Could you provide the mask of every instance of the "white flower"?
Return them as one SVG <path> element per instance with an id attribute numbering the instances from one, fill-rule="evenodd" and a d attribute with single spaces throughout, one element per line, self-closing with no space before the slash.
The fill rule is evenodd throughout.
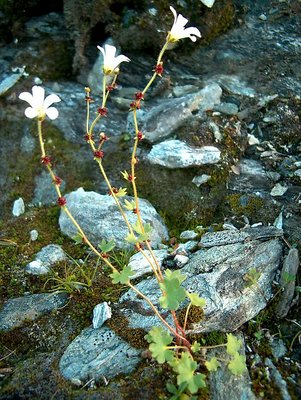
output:
<path id="1" fill-rule="evenodd" d="M 104 74 L 108 75 L 113 73 L 117 73 L 119 72 L 119 68 L 118 68 L 122 61 L 123 62 L 129 62 L 130 60 L 129 58 L 123 55 L 115 56 L 116 52 L 116 48 L 113 46 L 106 44 L 105 43 L 105 48 L 98 46 L 96 47 L 102 52 L 104 59 L 103 68 Z"/>
<path id="2" fill-rule="evenodd" d="M 174 22 L 171 30 L 169 33 L 167 38 L 168 42 L 175 42 L 183 38 L 189 38 L 194 42 L 196 41 L 197 37 L 201 38 L 201 34 L 199 30 L 195 27 L 190 27 L 185 29 L 185 25 L 187 24 L 188 20 L 180 14 L 178 16 L 176 10 L 171 6 L 170 5 L 170 10 L 171 10 L 174 16 Z"/>
<path id="3" fill-rule="evenodd" d="M 45 99 L 45 91 L 43 87 L 37 86 L 33 86 L 32 90 L 32 94 L 29 92 L 22 92 L 19 96 L 20 99 L 25 101 L 29 103 L 30 107 L 26 108 L 25 113 L 26 117 L 31 118 L 31 119 L 36 117 L 40 119 L 44 119 L 46 115 L 52 120 L 56 119 L 58 116 L 58 110 L 54 107 L 49 107 L 54 103 L 62 100 L 55 94 L 48 95 Z"/>

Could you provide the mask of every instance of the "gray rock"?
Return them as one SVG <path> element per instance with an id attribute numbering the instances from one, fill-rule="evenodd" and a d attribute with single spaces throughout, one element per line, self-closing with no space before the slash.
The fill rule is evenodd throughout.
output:
<path id="1" fill-rule="evenodd" d="M 180 243 L 178 247 L 174 250 L 172 254 L 183 254 L 185 255 L 197 250 L 198 246 L 198 242 L 193 240 L 185 243 Z"/>
<path id="2" fill-rule="evenodd" d="M 277 196 L 281 196 L 285 194 L 288 189 L 289 188 L 285 185 L 281 185 L 280 183 L 277 183 L 272 189 L 270 193 L 272 197 Z"/>
<path id="3" fill-rule="evenodd" d="M 294 171 L 294 176 L 301 178 L 301 169 L 296 169 L 298 170 Z"/>
<path id="4" fill-rule="evenodd" d="M 249 159 L 242 159 L 239 163 L 240 172 L 241 174 L 258 176 L 265 177 L 266 174 L 263 165 L 259 162 L 255 160 Z"/>
<path id="5" fill-rule="evenodd" d="M 37 254 L 35 260 L 26 265 L 25 271 L 30 274 L 37 275 L 41 275 L 49 273 L 51 266 L 57 262 L 66 260 L 67 258 L 66 254 L 60 246 L 55 244 L 51 244 L 42 248 Z"/>
<path id="6" fill-rule="evenodd" d="M 275 182 L 279 181 L 281 177 L 281 176 L 278 172 L 274 171 L 267 171 L 267 173 L 266 173 L 268 178 Z"/>
<path id="7" fill-rule="evenodd" d="M 182 240 L 191 240 L 195 239 L 198 235 L 195 231 L 191 230 L 187 230 L 182 232 L 181 231 L 180 238 Z"/>
<path id="8" fill-rule="evenodd" d="M 84 329 L 70 344 L 64 353 L 59 364 L 60 371 L 65 378 L 78 384 L 82 384 L 91 379 L 98 381 L 103 377 L 110 378 L 120 374 L 128 374 L 132 372 L 140 360 L 140 351 L 132 347 L 118 336 L 110 329 L 104 326 L 99 329 L 94 329 L 91 327 Z"/>
<path id="9" fill-rule="evenodd" d="M 38 239 L 38 235 L 39 235 L 37 230 L 31 230 L 30 233 L 30 240 L 32 241 L 36 241 Z"/>
<path id="10" fill-rule="evenodd" d="M 90 240 L 96 245 L 100 243 L 102 239 L 109 240 L 114 239 L 115 243 L 118 248 L 128 248 L 131 246 L 125 241 L 128 231 L 123 219 L 112 197 L 108 195 L 103 195 L 93 192 L 85 192 L 83 187 L 71 193 L 66 195 L 67 204 L 70 211 Z M 151 235 L 151 240 L 153 248 L 158 247 L 162 240 L 168 238 L 168 231 L 161 218 L 152 205 L 147 200 L 139 199 L 142 218 L 145 223 L 150 223 L 153 228 Z M 76 236 L 77 230 L 63 211 L 60 212 L 59 222 L 60 228 L 63 233 L 72 238 Z M 132 224 L 136 222 L 137 217 L 131 211 L 125 211 L 125 213 Z M 133 199 L 128 196 L 128 200 Z"/>
<path id="11" fill-rule="evenodd" d="M 273 226 L 260 226 L 258 227 L 252 227 L 243 229 L 239 231 L 237 230 L 227 230 L 215 232 L 209 232 L 203 235 L 199 243 L 200 247 L 209 247 L 222 245 L 241 242 L 250 241 L 248 240 L 264 239 L 276 237 L 282 237 L 283 233 L 282 229 L 279 229 Z"/>
<path id="12" fill-rule="evenodd" d="M 252 88 L 247 86 L 247 84 L 237 76 L 233 75 L 218 75 L 220 76 L 216 76 L 212 79 L 214 82 L 218 82 L 219 85 L 230 93 L 249 97 L 255 97 L 256 93 L 256 91 Z"/>
<path id="13" fill-rule="evenodd" d="M 1 81 L 0 84 L 0 96 L 2 96 L 3 95 L 17 83 L 23 75 L 24 73 L 24 68 L 22 68 L 21 67 L 20 72 L 14 73 L 9 76 L 8 76 Z"/>
<path id="14" fill-rule="evenodd" d="M 152 143 L 157 142 L 168 137 L 187 120 L 187 118 L 191 117 L 193 112 L 198 110 L 201 113 L 208 110 L 211 110 L 215 105 L 220 103 L 220 99 L 222 92 L 221 88 L 215 83 L 211 83 L 198 92 L 178 98 L 165 100 L 161 101 L 160 105 L 154 107 L 143 113 L 139 113 L 138 117 L 140 129 L 142 130 L 147 140 Z M 129 115 L 127 127 L 128 132 L 132 130 L 132 115 Z"/>
<path id="15" fill-rule="evenodd" d="M 189 260 L 189 257 L 185 255 L 177 254 L 174 258 L 175 263 L 178 268 L 182 268 Z"/>
<path id="16" fill-rule="evenodd" d="M 239 110 L 237 105 L 233 103 L 229 103 L 223 102 L 221 104 L 214 107 L 214 110 L 222 113 L 228 115 L 237 115 L 237 114 Z"/>
<path id="17" fill-rule="evenodd" d="M 100 328 L 103 325 L 106 320 L 110 319 L 112 315 L 111 308 L 106 301 L 102 303 L 98 304 L 94 307 L 93 312 L 93 317 L 92 324 L 94 329 Z"/>
<path id="18" fill-rule="evenodd" d="M 211 179 L 211 176 L 206 174 L 202 174 L 202 175 L 195 176 L 192 181 L 192 183 L 193 183 L 198 187 L 207 182 Z"/>
<path id="19" fill-rule="evenodd" d="M 291 397 L 288 391 L 287 383 L 286 382 L 282 377 L 280 373 L 275 366 L 272 361 L 268 358 L 265 359 L 265 364 L 268 368 L 269 373 L 271 377 L 275 384 L 279 389 L 281 397 L 282 400 L 291 400 Z"/>
<path id="20" fill-rule="evenodd" d="M 226 363 L 222 362 L 216 372 L 212 372 L 209 374 L 210 392 L 210 400 L 223 400 L 227 399 L 232 400 L 256 400 L 256 397 L 251 389 L 251 380 L 248 371 L 245 371 L 243 375 L 239 376 L 232 374 L 228 368 Z M 225 360 L 229 359 L 229 355 L 227 353 L 225 348 L 217 348 L 219 349 L 208 350 L 206 356 L 207 358 L 216 357 Z M 245 355 L 243 335 L 239 334 L 234 336 L 243 341 L 243 349 L 240 349 L 239 353 Z"/>
<path id="21" fill-rule="evenodd" d="M 13 204 L 13 207 L 12 212 L 13 216 L 17 217 L 21 215 L 25 212 L 25 206 L 24 202 L 22 198 L 18 198 L 20 199 L 15 200 Z"/>
<path id="22" fill-rule="evenodd" d="M 67 302 L 68 296 L 62 293 L 57 294 L 53 293 L 53 294 L 44 293 L 42 294 L 35 294 L 22 297 L 9 299 L 4 305 L 0 312 L 0 331 L 9 331 L 18 327 L 22 326 L 25 321 L 33 321 L 44 315 L 64 306 Z"/>
<path id="23" fill-rule="evenodd" d="M 271 336 L 270 339 L 270 345 L 272 353 L 272 354 L 276 360 L 284 356 L 287 352 L 288 351 L 282 339 L 275 337 Z"/>
<path id="24" fill-rule="evenodd" d="M 221 157 L 221 153 L 219 149 L 213 146 L 205 146 L 198 148 L 194 148 L 179 140 L 169 140 L 160 143 L 153 146 L 150 152 L 147 156 L 147 158 L 150 163 L 160 165 L 169 168 L 183 168 L 199 166 L 210 164 L 215 164 L 219 162 Z"/>
<path id="25" fill-rule="evenodd" d="M 52 181 L 47 171 L 43 170 L 40 175 L 35 178 L 35 182 L 34 197 L 31 204 L 40 206 L 43 205 L 50 205 L 56 203 L 58 197 Z M 65 182 L 63 181 L 61 185 L 61 190 L 64 191 L 65 187 Z"/>
<path id="26" fill-rule="evenodd" d="M 289 311 L 294 297 L 296 281 L 297 274 L 299 266 L 299 261 L 298 250 L 295 248 L 291 248 L 287 256 L 285 257 L 279 283 L 283 289 L 282 293 L 280 295 L 276 311 L 277 318 L 283 318 L 287 315 Z"/>
<path id="27" fill-rule="evenodd" d="M 143 255 L 142 253 L 138 252 L 131 257 L 128 264 L 131 268 L 134 273 L 134 275 L 132 275 L 132 279 L 135 279 L 147 273 L 153 272 L 152 271 L 152 269 L 148 261 Z M 167 250 L 165 249 L 161 249 L 163 250 L 153 250 L 153 254 L 154 254 L 159 265 L 162 267 L 162 263 L 168 254 Z M 144 250 L 144 252 L 151 261 L 153 260 L 151 256 L 150 251 L 146 250 Z"/>
<path id="28" fill-rule="evenodd" d="M 196 292 L 207 301 L 204 309 L 205 315 L 204 319 L 190 327 L 190 331 L 194 333 L 216 331 L 233 331 L 258 314 L 266 305 L 272 294 L 272 283 L 281 258 L 282 246 L 279 240 L 275 239 L 262 242 L 255 240 L 244 243 L 237 243 L 200 250 L 193 255 L 189 261 L 180 271 L 188 277 L 182 284 L 188 291 Z M 131 327 L 142 327 L 147 330 L 160 323 L 143 300 L 139 299 L 133 291 L 130 290 L 121 296 L 120 301 L 124 314 L 128 319 Z M 157 283 L 154 278 L 139 282 L 137 288 L 144 293 L 157 305 L 160 294 Z M 247 274 L 254 269 L 261 274 L 256 284 L 248 286 Z M 183 303 L 183 308 L 187 304 Z"/>

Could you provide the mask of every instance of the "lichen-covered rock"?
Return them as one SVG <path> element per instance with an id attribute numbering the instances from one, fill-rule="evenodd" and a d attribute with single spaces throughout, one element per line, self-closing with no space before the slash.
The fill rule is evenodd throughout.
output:
<path id="1" fill-rule="evenodd" d="M 195 253 L 180 271 L 188 277 L 182 284 L 189 292 L 195 292 L 206 300 L 206 305 L 204 309 L 204 318 L 198 322 L 192 323 L 189 329 L 193 333 L 216 331 L 233 331 L 258 314 L 266 305 L 272 294 L 272 283 L 281 258 L 282 247 L 278 238 L 266 241 L 254 240 L 244 243 L 238 243 L 212 247 L 208 249 L 202 249 Z M 123 311 L 129 320 L 131 327 L 149 329 L 155 324 L 160 324 L 159 320 L 151 312 L 148 317 L 149 307 L 142 300 L 138 299 L 135 293 L 130 290 L 120 298 L 121 305 L 125 301 Z M 147 295 L 157 304 L 161 293 L 154 278 L 138 283 L 137 288 Z M 257 281 L 252 283 L 248 276 L 255 270 L 259 275 Z M 131 308 L 131 302 L 136 305 Z M 138 302 L 141 308 L 137 307 Z"/>
<path id="2" fill-rule="evenodd" d="M 70 344 L 64 353 L 60 361 L 59 366 L 61 372 L 65 379 L 71 380 L 74 384 L 81 385 L 85 383 L 90 379 L 94 379 L 96 381 L 100 381 L 102 377 L 107 379 L 115 376 L 119 374 L 130 374 L 140 361 L 140 351 L 132 347 L 127 343 L 116 335 L 111 329 L 103 326 L 99 329 L 94 329 L 91 327 L 84 329 Z"/>
<path id="3" fill-rule="evenodd" d="M 207 165 L 208 164 L 217 164 L 221 158 L 221 152 L 216 146 L 205 146 L 198 148 L 194 148 L 187 145 L 183 142 L 178 140 L 168 140 L 154 145 L 147 157 L 148 161 L 153 164 L 157 164 L 172 169 L 179 168 L 183 168 Z"/>
<path id="4" fill-rule="evenodd" d="M 36 255 L 35 259 L 29 263 L 27 265 L 25 269 L 26 272 L 33 275 L 41 275 L 49 273 L 51 266 L 59 261 L 63 261 L 67 259 L 67 255 L 59 245 L 49 244 L 41 249 Z"/>
<path id="5" fill-rule="evenodd" d="M 181 97 L 172 99 L 161 100 L 160 105 L 150 108 L 147 112 L 141 111 L 137 114 L 140 125 L 140 129 L 142 130 L 146 140 L 152 143 L 160 141 L 168 137 L 190 117 L 194 111 L 198 111 L 200 114 L 213 109 L 214 105 L 219 104 L 222 93 L 222 91 L 219 85 L 214 82 L 206 86 L 201 91 Z M 133 129 L 132 114 L 129 114 L 127 128 L 131 132 Z"/>
<path id="6" fill-rule="evenodd" d="M 90 240 L 96 245 L 100 243 L 102 239 L 109 240 L 114 240 L 117 248 L 126 248 L 130 247 L 129 243 L 125 241 L 128 231 L 127 227 L 112 196 L 99 194 L 94 192 L 86 192 L 81 188 L 78 190 L 66 195 L 67 204 L 70 211 Z M 163 240 L 168 238 L 168 234 L 167 229 L 158 213 L 147 200 L 139 199 L 141 214 L 144 223 L 150 223 L 153 229 L 151 233 L 151 243 L 155 249 Z M 76 236 L 77 230 L 65 213 L 61 211 L 59 222 L 60 228 L 62 232 L 72 238 Z M 130 223 L 134 224 L 137 218 L 132 212 L 126 210 L 125 213 Z"/>
<path id="7" fill-rule="evenodd" d="M 55 293 L 51 294 L 45 293 L 40 294 L 35 294 L 22 297 L 9 299 L 4 305 L 0 312 L 0 331 L 9 331 L 23 325 L 27 321 L 33 321 L 37 319 L 41 316 L 62 307 L 66 304 L 68 297 L 66 293 Z"/>

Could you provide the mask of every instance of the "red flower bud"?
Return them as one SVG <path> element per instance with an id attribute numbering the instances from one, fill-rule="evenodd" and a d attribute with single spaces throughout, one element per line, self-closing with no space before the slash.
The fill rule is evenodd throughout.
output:
<path id="1" fill-rule="evenodd" d="M 53 182 L 55 185 L 60 186 L 62 182 L 62 179 L 60 177 L 56 176 L 55 176 L 53 180 Z"/>
<path id="2" fill-rule="evenodd" d="M 108 113 L 108 109 L 105 107 L 99 107 L 97 111 L 101 116 L 106 116 Z"/>
<path id="3" fill-rule="evenodd" d="M 90 134 L 88 134 L 88 133 L 84 135 L 84 139 L 86 142 L 93 141 L 94 137 L 94 135 Z"/>
<path id="4" fill-rule="evenodd" d="M 41 158 L 41 163 L 45 165 L 51 165 L 51 157 L 46 155 L 42 157 Z"/>
<path id="5" fill-rule="evenodd" d="M 63 197 L 59 197 L 57 200 L 57 204 L 61 207 L 65 206 L 67 203 L 66 199 Z"/>
<path id="6" fill-rule="evenodd" d="M 144 94 L 141 92 L 136 92 L 135 95 L 136 100 L 143 100 L 144 98 Z"/>
<path id="7" fill-rule="evenodd" d="M 142 132 L 140 131 L 138 131 L 137 134 L 138 141 L 139 141 L 143 140 L 144 136 Z"/>
<path id="8" fill-rule="evenodd" d="M 163 63 L 160 63 L 156 65 L 154 71 L 155 71 L 157 75 L 161 76 L 163 73 L 164 72 Z"/>
<path id="9" fill-rule="evenodd" d="M 104 156 L 104 152 L 101 150 L 97 150 L 95 151 L 94 152 L 94 157 L 96 158 L 100 158 L 101 160 Z"/>

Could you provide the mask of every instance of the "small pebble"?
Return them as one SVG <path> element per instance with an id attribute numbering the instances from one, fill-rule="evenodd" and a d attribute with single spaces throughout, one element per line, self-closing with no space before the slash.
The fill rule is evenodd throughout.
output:
<path id="1" fill-rule="evenodd" d="M 195 239 L 198 235 L 197 233 L 191 230 L 185 230 L 187 231 L 183 231 L 180 235 L 180 239 L 183 240 L 191 240 Z"/>
<path id="2" fill-rule="evenodd" d="M 261 14 L 258 18 L 263 21 L 266 21 L 267 20 L 267 16 L 265 14 Z"/>
<path id="3" fill-rule="evenodd" d="M 33 230 L 31 231 L 30 232 L 30 240 L 32 241 L 36 241 L 38 239 L 38 235 L 39 235 L 37 230 Z"/>
<path id="4" fill-rule="evenodd" d="M 301 178 L 301 169 L 297 169 L 294 173 L 294 176 Z"/>
<path id="5" fill-rule="evenodd" d="M 15 200 L 13 206 L 12 214 L 17 217 L 24 213 L 25 211 L 25 206 L 24 202 L 22 198 L 18 198 L 20 199 Z"/>
<path id="6" fill-rule="evenodd" d="M 273 196 L 281 196 L 285 194 L 288 189 L 288 187 L 286 186 L 284 186 L 279 183 L 277 183 L 273 188 L 270 193 L 272 197 Z"/>
<path id="7" fill-rule="evenodd" d="M 177 267 L 181 267 L 185 265 L 189 260 L 189 257 L 184 255 L 178 254 L 174 257 L 175 264 L 176 262 Z"/>
<path id="8" fill-rule="evenodd" d="M 110 319 L 112 315 L 111 308 L 106 301 L 102 303 L 98 304 L 94 307 L 93 312 L 93 319 L 92 324 L 93 322 L 93 328 L 95 329 L 99 328 L 103 325 L 106 320 Z"/>

